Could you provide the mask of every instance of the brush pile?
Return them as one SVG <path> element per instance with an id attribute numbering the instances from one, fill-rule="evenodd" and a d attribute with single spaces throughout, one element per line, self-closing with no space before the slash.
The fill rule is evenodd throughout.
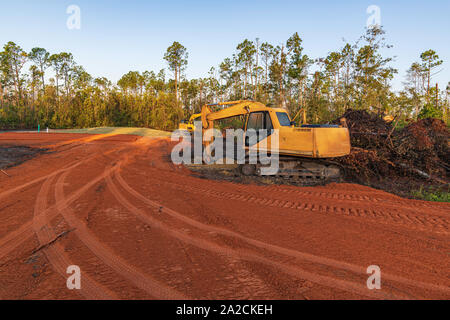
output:
<path id="1" fill-rule="evenodd" d="M 339 124 L 344 117 L 350 132 L 352 147 L 352 153 L 346 157 L 334 159 L 345 167 L 349 177 L 361 182 L 367 182 L 375 180 L 395 179 L 403 177 L 412 177 L 429 180 L 444 184 L 449 184 L 450 158 L 450 131 L 442 120 L 434 119 L 423 119 L 413 123 L 400 130 L 396 130 L 394 125 L 383 120 L 381 116 L 361 110 L 349 110 L 341 117 L 334 122 Z"/>
<path id="2" fill-rule="evenodd" d="M 450 138 L 450 134 L 448 129 L 443 121 L 435 119 L 423 119 L 409 125 L 399 132 L 395 137 L 396 153 L 402 160 L 420 168 L 425 171 L 431 174 L 440 174 L 444 175 L 449 168 L 450 152 L 449 146 Z"/>
<path id="3" fill-rule="evenodd" d="M 356 110 L 348 109 L 342 117 L 334 122 L 339 123 L 340 119 L 345 118 L 352 138 L 352 146 L 364 148 L 373 148 L 382 147 L 385 143 L 385 139 L 392 130 L 391 125 L 384 121 L 381 117 L 374 113 L 370 113 L 364 110 Z"/>

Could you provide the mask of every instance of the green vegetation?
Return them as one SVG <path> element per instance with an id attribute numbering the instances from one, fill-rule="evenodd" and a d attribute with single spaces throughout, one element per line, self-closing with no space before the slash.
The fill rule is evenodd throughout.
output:
<path id="1" fill-rule="evenodd" d="M 450 194 L 449 192 L 444 190 L 431 187 L 427 188 L 424 188 L 423 185 L 420 189 L 412 192 L 412 196 L 415 198 L 422 200 L 440 202 L 450 202 Z"/>
<path id="2" fill-rule="evenodd" d="M 443 115 L 441 110 L 434 105 L 430 104 L 425 104 L 427 105 L 424 105 L 420 112 L 418 116 L 420 119 L 433 118 L 441 119 Z"/>
<path id="3" fill-rule="evenodd" d="M 0 129 L 36 128 L 39 124 L 42 128 L 141 127 L 169 130 L 175 129 L 180 121 L 201 110 L 202 104 L 230 100 L 251 99 L 260 101 L 270 106 L 280 106 L 286 108 L 293 115 L 302 107 L 307 110 L 308 121 L 325 123 L 338 117 L 348 108 L 369 110 L 399 116 L 400 122 L 417 117 L 440 117 L 448 123 L 450 85 L 443 89 L 432 85 L 432 77 L 436 70 L 443 62 L 434 50 L 428 50 L 419 55 L 420 61 L 414 63 L 408 71 L 404 89 L 399 94 L 392 91 L 390 83 L 397 71 L 392 66 L 393 58 L 381 55 L 392 47 L 385 42 L 383 29 L 367 29 L 364 35 L 354 44 L 347 43 L 326 57 L 312 59 L 305 54 L 300 36 L 297 32 L 284 43 L 276 46 L 259 40 L 252 41 L 247 39 L 237 45 L 235 54 L 210 70 L 208 77 L 190 80 L 185 78 L 184 71 L 188 64 L 188 53 L 186 47 L 175 41 L 167 50 L 163 56 L 173 77 L 169 78 L 164 69 L 158 72 L 148 71 L 129 71 L 116 84 L 103 77 L 94 78 L 81 66 L 76 63 L 72 54 L 64 52 L 51 55 L 45 48 L 34 48 L 27 52 L 13 42 L 8 42 L 0 53 Z"/>

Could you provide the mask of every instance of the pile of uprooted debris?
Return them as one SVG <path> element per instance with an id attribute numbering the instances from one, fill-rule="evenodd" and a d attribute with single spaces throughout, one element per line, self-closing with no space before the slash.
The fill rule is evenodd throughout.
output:
<path id="1" fill-rule="evenodd" d="M 443 121 L 436 119 L 424 119 L 411 123 L 402 129 L 396 129 L 397 121 L 387 123 L 380 115 L 362 110 L 354 110 L 348 109 L 341 118 L 337 119 L 335 123 L 341 123 L 344 118 L 350 132 L 352 147 L 352 153 L 346 157 L 334 159 L 345 167 L 348 179 L 377 187 L 388 184 L 398 187 L 407 189 L 410 181 L 436 185 L 448 185 L 450 181 L 449 177 L 450 149 L 449 151 L 450 132 Z"/>

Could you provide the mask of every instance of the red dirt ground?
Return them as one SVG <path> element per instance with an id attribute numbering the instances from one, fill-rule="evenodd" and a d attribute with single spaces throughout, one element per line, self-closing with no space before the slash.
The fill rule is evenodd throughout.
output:
<path id="1" fill-rule="evenodd" d="M 174 166 L 169 160 L 171 145 L 168 139 L 153 139 L 129 136 L 0 133 L 0 145 L 22 145 L 51 149 L 47 153 L 6 171 L 11 177 L 0 174 L 0 299 L 360 299 L 450 299 L 450 243 L 449 218 L 450 204 L 408 200 L 377 190 L 353 184 L 333 184 L 323 187 L 266 186 L 244 185 L 222 181 L 212 181 L 194 177 L 187 168 Z M 82 273 L 82 290 L 68 290 L 66 285 L 68 265 L 79 265 Z M 381 290 L 369 290 L 366 285 L 367 277 L 366 268 L 377 264 L 381 269 Z"/>

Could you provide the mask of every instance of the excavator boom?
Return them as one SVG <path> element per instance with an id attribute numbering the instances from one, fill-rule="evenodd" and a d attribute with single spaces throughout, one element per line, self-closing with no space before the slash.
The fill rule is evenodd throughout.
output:
<path id="1" fill-rule="evenodd" d="M 264 110 L 268 108 L 261 103 L 250 101 L 236 101 L 232 102 L 219 103 L 210 105 L 205 105 L 202 109 L 202 124 L 204 129 L 212 128 L 212 124 L 214 121 L 221 120 L 237 116 L 249 114 L 251 111 Z M 209 107 L 216 106 L 226 106 L 231 105 L 230 107 L 222 109 L 218 111 L 214 112 Z"/>

